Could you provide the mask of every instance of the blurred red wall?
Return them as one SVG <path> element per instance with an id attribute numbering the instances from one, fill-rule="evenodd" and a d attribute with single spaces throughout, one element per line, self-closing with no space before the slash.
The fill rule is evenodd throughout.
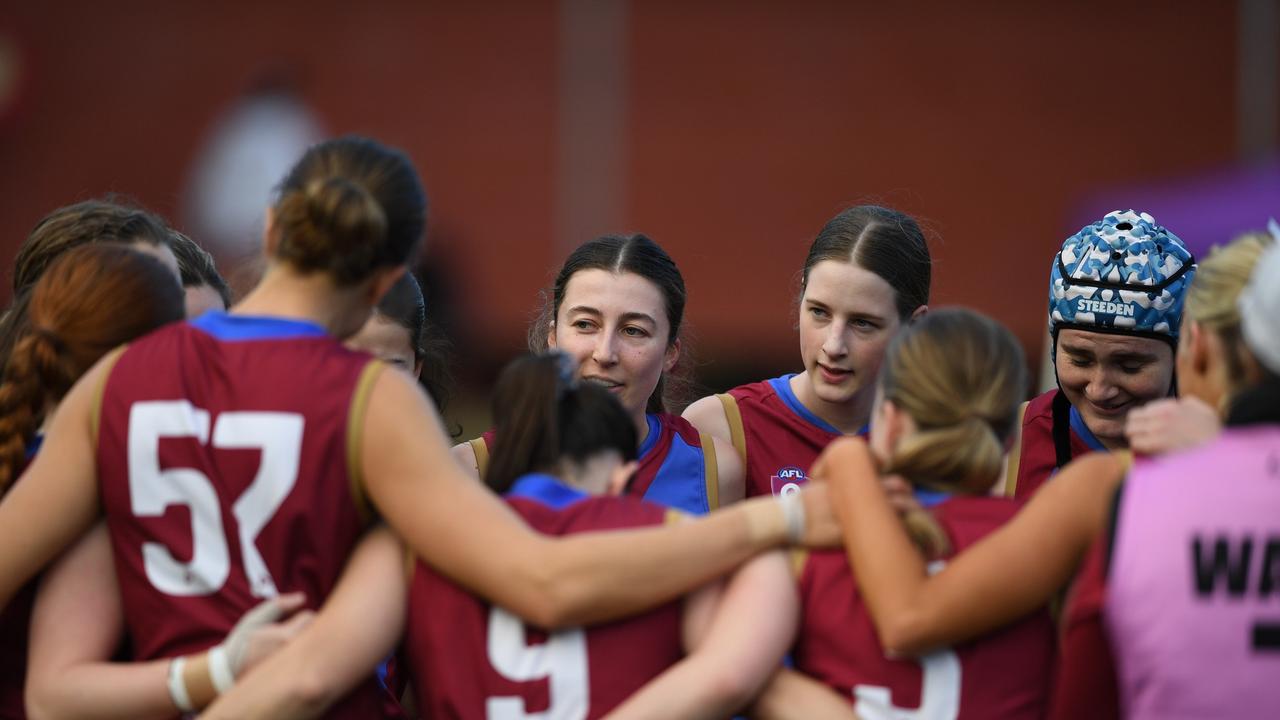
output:
<path id="1" fill-rule="evenodd" d="M 786 368 L 798 362 L 793 327 L 794 282 L 808 243 L 827 218 L 847 205 L 872 199 L 916 214 L 931 230 L 936 261 L 934 303 L 974 305 L 1011 325 L 1033 353 L 1041 347 L 1048 260 L 1071 228 L 1067 209 L 1090 188 L 1171 176 L 1228 164 L 1234 157 L 1235 3 L 926 3 L 756 2 L 633 2 L 629 8 L 625 208 L 616 230 L 644 230 L 679 261 L 690 289 L 690 320 L 707 373 Z M 267 65 L 288 65 L 298 73 L 301 93 L 331 131 L 368 133 L 406 149 L 419 165 L 432 200 L 432 233 L 427 258 L 449 263 L 463 365 L 492 369 L 518 347 L 537 292 L 562 258 L 552 232 L 557 189 L 558 5 L 552 2 L 460 3 L 293 1 L 271 3 L 47 2 L 12 5 L 0 13 L 0 26 L 13 28 L 26 52 L 25 86 L 17 112 L 0 125 L 0 251 L 6 263 L 4 299 L 17 246 L 36 219 L 57 206 L 110 191 L 125 193 L 163 214 L 174 214 L 190 163 L 211 123 Z"/>

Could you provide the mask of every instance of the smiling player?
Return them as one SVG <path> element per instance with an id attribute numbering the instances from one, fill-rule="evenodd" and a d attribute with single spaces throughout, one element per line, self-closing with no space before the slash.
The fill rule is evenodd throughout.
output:
<path id="1" fill-rule="evenodd" d="M 1023 409 L 1020 442 L 1010 454 L 1005 494 L 1021 499 L 1029 497 L 1064 464 L 1086 452 L 1128 448 L 1124 427 L 1129 410 L 1174 393 L 1174 356 L 1186 292 L 1196 271 L 1194 259 L 1177 236 L 1157 224 L 1149 214 L 1114 211 L 1066 240 L 1054 260 L 1051 272 L 1049 322 L 1058 387 L 1031 400 Z"/>

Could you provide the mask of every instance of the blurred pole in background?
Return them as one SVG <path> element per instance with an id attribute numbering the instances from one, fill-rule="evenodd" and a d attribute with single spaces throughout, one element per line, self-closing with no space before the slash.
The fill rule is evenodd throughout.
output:
<path id="1" fill-rule="evenodd" d="M 320 119 L 295 91 L 288 72 L 275 69 L 266 72 L 213 123 L 192 166 L 181 212 L 183 226 L 199 244 L 213 253 L 237 298 L 256 285 L 261 273 L 262 241 L 266 207 L 273 201 L 273 190 L 307 147 L 323 139 L 324 133 Z"/>
<path id="2" fill-rule="evenodd" d="M 1270 160 L 1278 149 L 1277 136 L 1280 132 L 1280 29 L 1280 0 L 1238 0 L 1238 73 L 1236 98 L 1238 158 L 1244 163 L 1258 163 Z"/>
<path id="3" fill-rule="evenodd" d="M 620 225 L 624 217 L 627 142 L 628 52 L 628 4 L 626 0 L 559 0 L 558 112 L 556 212 L 554 234 L 556 246 L 555 265 L 573 248 L 599 234 L 624 230 Z"/>

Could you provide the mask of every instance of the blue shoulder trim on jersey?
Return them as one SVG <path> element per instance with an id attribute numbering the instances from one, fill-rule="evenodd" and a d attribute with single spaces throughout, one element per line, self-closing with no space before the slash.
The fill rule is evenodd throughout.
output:
<path id="1" fill-rule="evenodd" d="M 839 435 L 843 433 L 819 417 L 801 403 L 791 388 L 789 380 L 797 375 L 793 373 L 768 380 L 768 382 L 775 392 L 792 411 L 805 421 L 827 432 Z"/>
<path id="2" fill-rule="evenodd" d="M 218 311 L 209 311 L 190 321 L 191 325 L 221 340 L 229 341 L 323 337 L 328 335 L 327 331 L 319 325 L 311 322 L 285 318 L 265 316 L 234 315 Z"/>
<path id="3" fill-rule="evenodd" d="M 530 473 L 518 478 L 506 494 L 507 498 L 520 498 L 535 501 L 557 510 L 562 510 L 577 502 L 590 498 L 588 494 L 567 485 L 554 476 L 538 473 Z"/>
<path id="4" fill-rule="evenodd" d="M 655 414 L 646 414 L 646 418 L 648 429 L 647 435 L 638 450 L 637 459 L 642 458 L 654 448 L 660 437 L 663 429 L 659 417 Z"/>
<path id="5" fill-rule="evenodd" d="M 31 443 L 27 448 L 25 454 L 25 459 L 28 463 L 32 460 L 39 450 L 44 440 L 44 436 L 43 433 L 37 433 L 33 438 Z"/>
<path id="6" fill-rule="evenodd" d="M 928 508 L 933 507 L 952 498 L 952 493 L 918 487 L 913 487 L 913 495 L 922 507 Z"/>
<path id="7" fill-rule="evenodd" d="M 1102 444 L 1087 426 L 1081 416 L 1073 405 L 1070 409 L 1069 414 L 1069 422 L 1071 430 L 1084 441 L 1090 450 L 1106 452 L 1107 448 Z"/>
<path id="8" fill-rule="evenodd" d="M 688 444 L 678 432 L 674 432 L 667 453 L 642 499 L 695 515 L 704 515 L 710 510 L 706 486 L 706 469 L 704 451 L 699 447 Z M 650 423 L 654 422 L 657 417 L 650 415 Z M 656 431 L 651 427 L 651 436 Z"/>

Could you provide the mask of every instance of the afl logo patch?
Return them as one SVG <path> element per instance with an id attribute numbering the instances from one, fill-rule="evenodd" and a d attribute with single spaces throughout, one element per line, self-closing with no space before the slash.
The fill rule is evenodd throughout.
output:
<path id="1" fill-rule="evenodd" d="M 804 471 L 794 466 L 787 466 L 777 471 L 777 473 L 771 476 L 771 489 L 774 496 L 789 495 L 800 491 L 802 485 L 807 482 L 807 477 Z"/>

